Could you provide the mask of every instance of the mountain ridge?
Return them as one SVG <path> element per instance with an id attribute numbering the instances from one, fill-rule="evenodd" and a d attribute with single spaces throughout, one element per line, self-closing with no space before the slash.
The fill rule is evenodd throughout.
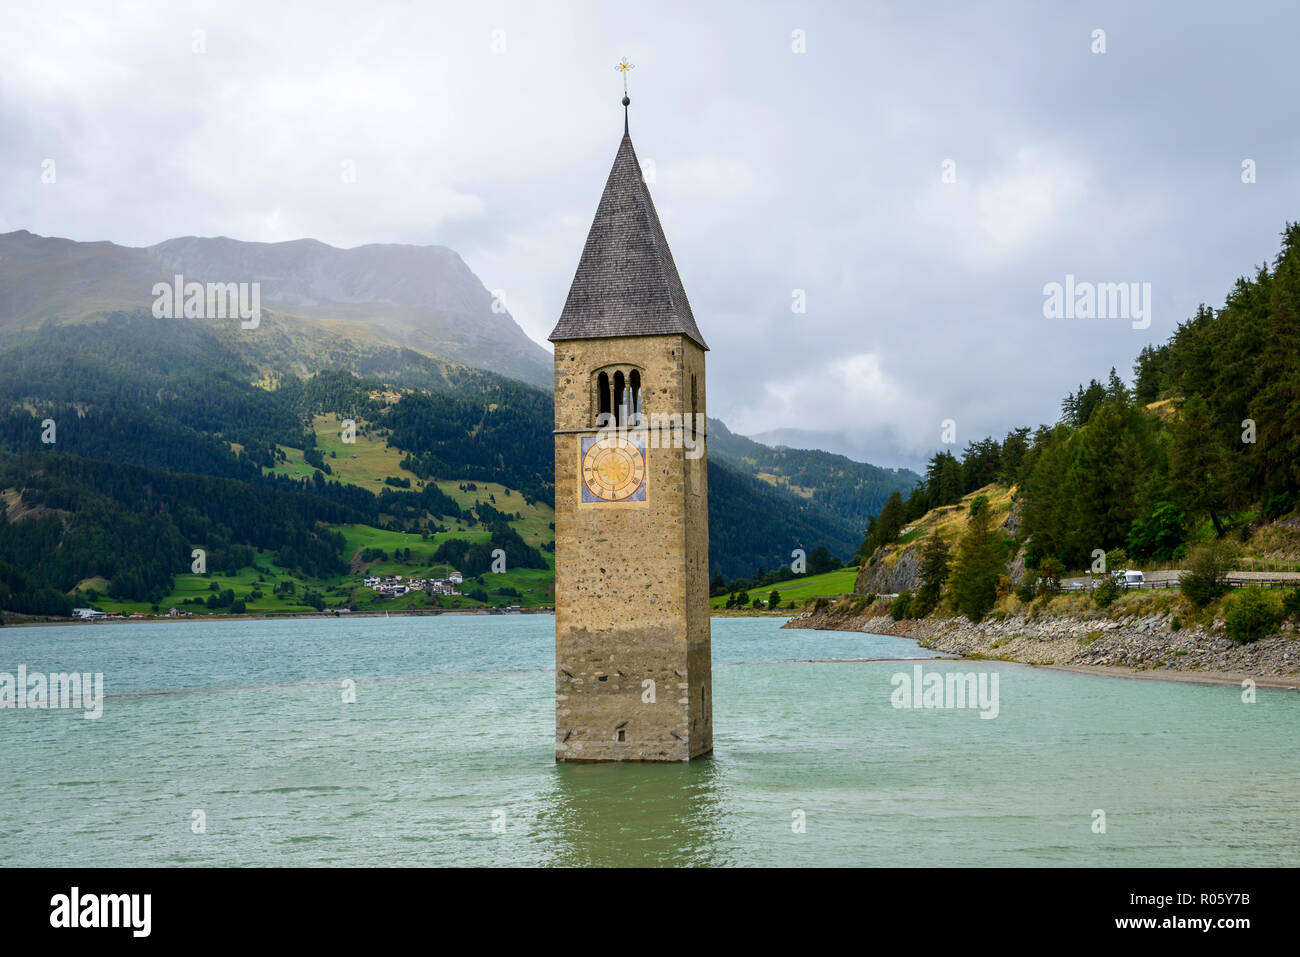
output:
<path id="1" fill-rule="evenodd" d="M 177 237 L 144 247 L 125 246 L 109 241 L 82 242 L 20 230 L 0 235 L 0 328 L 24 327 L 50 319 L 72 321 L 152 305 L 154 283 L 171 282 L 177 272 L 197 282 L 258 282 L 262 308 L 309 319 L 342 321 L 390 345 L 414 348 L 452 361 L 498 373 L 549 389 L 553 380 L 553 362 L 548 350 L 532 341 L 454 249 L 440 245 L 370 244 L 344 249 L 309 238 L 273 243 L 252 242 L 224 237 Z"/>
<path id="2" fill-rule="evenodd" d="M 439 536 L 441 494 L 457 495 L 456 484 L 498 483 L 497 496 L 520 492 L 532 516 L 525 523 L 530 547 L 548 544 L 544 512 L 551 500 L 552 360 L 519 330 L 456 252 L 446 247 L 374 244 L 343 251 L 314 239 L 256 244 L 225 238 L 179 237 L 145 248 L 42 236 L 22 230 L 0 235 L 0 402 L 0 455 L 9 470 L 12 496 L 64 514 L 63 527 L 41 525 L 55 551 L 66 547 L 79 563 L 77 575 L 57 563 L 41 574 L 62 593 L 86 578 L 125 576 L 115 587 L 121 594 L 158 594 L 168 575 L 130 557 L 147 535 L 139 531 L 121 537 L 114 562 L 100 563 L 80 536 L 112 535 L 111 507 L 75 476 L 57 488 L 41 486 L 40 453 L 54 448 L 71 457 L 68 474 L 127 476 L 132 468 L 232 482 L 232 496 L 265 496 L 274 488 L 311 499 L 282 538 L 322 568 L 340 568 L 337 538 L 312 532 L 306 516 L 343 505 L 395 536 L 417 532 Z M 730 578 L 787 562 L 793 549 L 826 546 L 841 556 L 852 554 L 872 504 L 915 478 L 819 451 L 770 449 L 711 423 L 711 566 Z M 154 317 L 151 306 L 154 283 L 173 283 L 176 271 L 196 282 L 228 277 L 263 283 L 261 323 L 245 330 L 238 321 Z M 460 360 L 450 353 L 473 353 L 471 331 L 505 327 L 546 358 L 526 379 L 517 365 Z M 222 542 L 220 550 L 283 545 L 251 536 L 181 495 L 197 511 L 166 533 Z M 362 459 L 314 432 L 323 415 L 352 417 L 372 436 Z M 18 563 L 34 531 L 26 506 L 12 512 L 19 525 L 0 520 L 8 561 Z M 486 524 L 501 518 L 492 507 L 469 501 L 461 509 Z M 58 422 L 57 446 L 45 446 L 39 424 L 47 417 Z M 847 475 L 852 501 L 833 501 L 827 494 Z M 145 522 L 153 506 L 147 498 L 131 500 Z M 378 470 L 340 488 L 341 473 L 365 473 Z M 419 309 L 443 318 L 420 324 Z M 384 279 L 393 271 L 409 275 L 400 283 Z"/>

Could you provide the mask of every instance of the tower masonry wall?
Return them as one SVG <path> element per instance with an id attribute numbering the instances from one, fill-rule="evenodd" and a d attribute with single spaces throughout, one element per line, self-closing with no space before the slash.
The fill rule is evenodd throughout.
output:
<path id="1" fill-rule="evenodd" d="M 704 413 L 703 350 L 682 335 L 563 340 L 555 343 L 556 581 L 556 758 L 563 761 L 683 761 L 708 752 L 712 745 L 708 588 L 707 463 L 701 445 L 698 458 L 681 447 L 655 447 L 646 439 L 647 472 L 645 502 L 583 503 L 581 494 L 580 437 L 597 435 L 594 374 L 607 365 L 631 366 L 641 371 L 643 413 L 690 413 L 690 374 L 695 373 L 697 411 Z"/>

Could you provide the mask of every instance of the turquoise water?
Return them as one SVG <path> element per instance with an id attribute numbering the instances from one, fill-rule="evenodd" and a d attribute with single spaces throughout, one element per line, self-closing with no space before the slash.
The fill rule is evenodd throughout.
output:
<path id="1" fill-rule="evenodd" d="M 1247 705 L 1239 689 L 1093 677 L 1006 664 L 936 660 L 905 638 L 781 629 L 774 619 L 714 619 L 714 756 L 688 765 L 556 766 L 553 761 L 553 618 L 524 616 L 158 623 L 0 630 L 0 672 L 102 671 L 108 696 L 100 720 L 85 720 L 78 710 L 0 710 L 0 864 L 53 865 L 1247 865 L 1300 863 L 1300 694 L 1264 689 Z M 913 670 L 910 661 L 815 663 L 807 659 L 926 657 L 924 669 L 998 673 L 999 715 L 987 721 L 975 710 L 911 710 L 891 706 L 892 675 Z M 356 681 L 356 703 L 343 702 L 342 679 Z M 1094 810 L 1105 810 L 1106 834 L 1093 833 Z M 202 811 L 206 830 L 194 834 L 195 811 Z M 807 830 L 791 829 L 801 811 Z"/>

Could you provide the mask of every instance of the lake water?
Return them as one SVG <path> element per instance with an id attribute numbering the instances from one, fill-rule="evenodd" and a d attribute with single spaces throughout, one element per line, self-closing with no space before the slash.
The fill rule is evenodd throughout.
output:
<path id="1" fill-rule="evenodd" d="M 1093 677 L 1000 663 L 937 660 L 907 639 L 860 634 L 783 630 L 775 619 L 714 619 L 715 754 L 687 765 L 557 765 L 553 761 L 553 617 L 517 616 L 163 623 L 0 629 L 0 672 L 103 672 L 107 694 L 101 719 L 87 721 L 80 710 L 0 710 L 0 863 L 7 865 L 1295 865 L 1300 859 L 1300 694 L 1264 689 L 1247 705 L 1239 689 Z M 912 671 L 912 662 L 810 662 L 808 659 L 923 657 L 925 669 L 998 673 L 999 714 L 991 721 L 972 709 L 900 709 L 891 705 L 892 675 Z M 343 702 L 342 680 L 356 681 L 356 703 Z M 1093 832 L 1096 810 L 1105 811 L 1105 833 Z"/>

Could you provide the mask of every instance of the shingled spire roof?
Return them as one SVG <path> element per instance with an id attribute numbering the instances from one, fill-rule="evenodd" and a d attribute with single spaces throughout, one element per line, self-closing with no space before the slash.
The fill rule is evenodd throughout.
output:
<path id="1" fill-rule="evenodd" d="M 683 334 L 707 351 L 707 347 L 698 329 L 626 129 L 600 201 L 562 314 L 549 339 L 553 341 L 594 338 Z"/>

